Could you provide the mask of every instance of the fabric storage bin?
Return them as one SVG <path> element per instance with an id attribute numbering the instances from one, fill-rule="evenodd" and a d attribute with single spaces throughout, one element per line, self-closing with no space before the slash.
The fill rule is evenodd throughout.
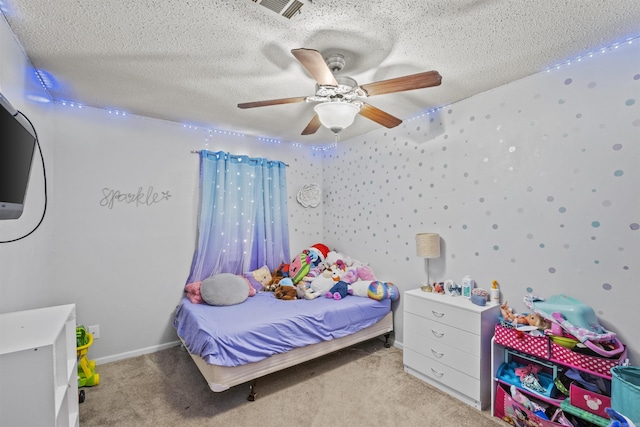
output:
<path id="1" fill-rule="evenodd" d="M 611 368 L 620 365 L 626 358 L 626 349 L 616 358 L 607 358 L 587 355 L 576 352 L 566 347 L 550 342 L 550 360 L 561 364 L 592 372 L 608 378 L 611 377 Z"/>
<path id="2" fill-rule="evenodd" d="M 539 337 L 535 337 L 525 332 L 519 331 L 515 329 L 505 327 L 497 324 L 495 328 L 495 335 L 494 333 L 495 342 L 506 347 L 509 347 L 519 351 L 545 359 L 549 357 L 549 339 L 545 336 Z"/>
<path id="3" fill-rule="evenodd" d="M 553 398 L 556 391 L 554 381 L 557 376 L 557 367 L 547 362 L 525 354 L 516 353 L 510 349 L 505 349 L 505 362 L 499 367 L 496 377 L 502 381 L 528 391 L 535 394 L 539 394 L 548 397 Z M 536 366 L 536 371 L 535 376 L 539 384 L 544 390 L 534 390 L 523 384 L 522 379 L 516 374 L 517 368 L 524 368 L 528 366 Z"/>
<path id="4" fill-rule="evenodd" d="M 512 425 L 520 426 L 525 425 L 533 425 L 541 427 L 564 427 L 563 424 L 557 423 L 550 420 L 545 420 L 527 409 L 512 398 L 509 392 L 505 389 L 506 385 L 498 384 L 496 390 L 494 406 L 494 416 L 499 418 L 507 422 Z"/>
<path id="5" fill-rule="evenodd" d="M 601 394 L 587 390 L 573 383 L 570 386 L 570 397 L 569 395 L 570 404 L 574 406 L 604 418 L 609 418 L 604 409 L 611 406 L 611 398 Z"/>
<path id="6" fill-rule="evenodd" d="M 632 420 L 636 425 L 640 425 L 640 366 L 618 366 L 611 369 L 612 379 L 612 388 L 611 407 L 615 410 Z"/>

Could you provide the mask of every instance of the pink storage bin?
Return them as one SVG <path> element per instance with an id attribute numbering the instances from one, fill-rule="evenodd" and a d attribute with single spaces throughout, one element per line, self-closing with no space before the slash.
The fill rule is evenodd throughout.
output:
<path id="1" fill-rule="evenodd" d="M 611 407 L 611 398 L 607 396 L 584 389 L 572 383 L 570 386 L 570 392 L 569 401 L 571 405 L 592 413 L 608 420 L 609 418 L 604 408 Z"/>
<path id="2" fill-rule="evenodd" d="M 502 384 L 497 384 L 494 407 L 494 416 L 512 425 L 520 426 L 521 425 L 534 425 L 540 427 L 564 427 L 564 425 L 550 420 L 546 420 L 536 415 L 514 400 Z"/>
<path id="3" fill-rule="evenodd" d="M 626 358 L 626 349 L 616 358 L 606 358 L 586 355 L 575 352 L 567 347 L 562 346 L 550 341 L 550 360 L 561 364 L 589 371 L 592 373 L 611 379 L 611 374 L 610 369 L 621 364 Z"/>
<path id="4" fill-rule="evenodd" d="M 509 347 L 531 355 L 546 359 L 549 357 L 549 340 L 546 336 L 540 337 L 535 337 L 524 332 L 502 326 L 497 324 L 495 328 L 495 342 L 506 347 Z"/>

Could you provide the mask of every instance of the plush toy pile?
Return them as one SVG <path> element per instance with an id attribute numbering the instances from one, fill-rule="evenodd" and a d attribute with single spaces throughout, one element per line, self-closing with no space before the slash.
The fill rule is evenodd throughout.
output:
<path id="1" fill-rule="evenodd" d="M 298 254 L 289 264 L 283 263 L 272 272 L 266 265 L 256 270 L 239 275 L 225 274 L 212 276 L 201 282 L 187 284 L 185 290 L 188 298 L 194 303 L 208 303 L 212 305 L 225 305 L 239 303 L 258 292 L 273 292 L 276 298 L 284 300 L 306 299 L 311 300 L 321 296 L 338 300 L 350 296 L 368 297 L 376 300 L 389 299 L 396 301 L 399 297 L 398 288 L 391 282 L 378 281 L 372 269 L 366 264 L 338 252 L 330 250 L 325 244 L 318 243 Z"/>
<path id="2" fill-rule="evenodd" d="M 296 298 L 309 300 L 322 296 L 339 300 L 349 295 L 372 298 L 378 300 L 388 298 L 394 300 L 399 299 L 399 291 L 393 283 L 378 281 L 371 267 L 362 262 L 335 251 L 330 251 L 326 245 L 318 243 L 303 251 L 294 258 L 291 263 L 282 265 L 274 272 L 273 276 L 281 277 L 278 283 L 282 286 L 282 278 L 289 278 L 296 290 Z M 276 294 L 277 286 L 272 285 L 275 294 L 278 298 L 280 293 Z M 265 290 L 272 290 L 266 287 Z"/>

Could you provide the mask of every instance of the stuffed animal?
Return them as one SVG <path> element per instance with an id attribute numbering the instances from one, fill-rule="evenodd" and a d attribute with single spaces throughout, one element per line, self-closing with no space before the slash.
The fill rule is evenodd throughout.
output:
<path id="1" fill-rule="evenodd" d="M 325 269 L 324 265 L 317 265 L 319 266 L 312 267 L 305 277 L 303 277 L 302 281 L 308 282 L 312 282 L 314 278 L 315 278 L 322 274 L 325 270 Z"/>
<path id="2" fill-rule="evenodd" d="M 391 282 L 372 281 L 368 288 L 368 297 L 376 300 L 380 300 L 388 298 L 395 302 L 399 297 L 399 291 L 397 287 Z"/>
<path id="3" fill-rule="evenodd" d="M 252 271 L 244 273 L 244 276 L 250 283 L 256 291 L 260 291 L 273 282 L 273 278 L 268 266 L 264 264 L 264 266 Z"/>
<path id="4" fill-rule="evenodd" d="M 357 281 L 352 283 L 351 286 L 352 294 L 353 296 L 364 297 L 368 297 L 368 293 L 369 285 L 370 285 L 372 281 L 368 280 L 359 280 Z"/>
<path id="5" fill-rule="evenodd" d="M 356 269 L 354 268 L 348 268 L 340 277 L 340 281 L 346 282 L 346 283 L 350 284 L 358 280 L 358 274 Z"/>
<path id="6" fill-rule="evenodd" d="M 339 282 L 344 271 L 340 268 L 339 264 L 333 264 L 328 271 L 324 271 L 330 276 L 334 282 Z"/>
<path id="7" fill-rule="evenodd" d="M 309 283 L 310 287 L 313 291 L 323 295 L 331 289 L 336 283 L 333 279 L 330 270 L 325 270 L 324 272 L 316 277 Z"/>
<path id="8" fill-rule="evenodd" d="M 376 280 L 375 276 L 371 267 L 365 265 L 363 266 L 357 266 L 356 269 L 359 281 L 360 280 L 369 280 L 371 281 Z"/>
<path id="9" fill-rule="evenodd" d="M 274 271 L 273 273 L 273 277 L 288 277 L 291 275 L 289 274 L 290 268 L 290 264 L 285 263 L 281 263 Z"/>
<path id="10" fill-rule="evenodd" d="M 280 281 L 278 287 L 274 291 L 274 297 L 278 299 L 287 300 L 293 300 L 297 299 L 297 293 L 296 288 L 293 284 L 291 278 L 285 278 Z"/>
<path id="11" fill-rule="evenodd" d="M 352 293 L 352 292 L 348 283 L 341 281 L 339 281 L 324 295 L 328 298 L 332 298 L 336 300 L 339 300 L 343 298 Z"/>
<path id="12" fill-rule="evenodd" d="M 302 299 L 311 300 L 316 298 L 322 294 L 313 290 L 308 282 L 302 281 L 295 285 L 297 293 L 297 298 Z"/>
<path id="13" fill-rule="evenodd" d="M 280 283 L 281 280 L 289 277 L 288 272 L 289 274 L 289 264 L 281 263 L 273 272 L 271 275 L 271 281 L 267 282 L 263 285 L 263 291 L 274 292 Z"/>
<path id="14" fill-rule="evenodd" d="M 310 269 L 310 260 L 309 256 L 305 253 L 299 253 L 294 259 L 291 263 L 289 267 L 289 276 L 292 280 L 293 284 L 297 284 L 304 277 L 309 273 Z"/>
<path id="15" fill-rule="evenodd" d="M 311 263 L 312 267 L 316 267 L 316 266 L 325 264 L 326 258 L 329 252 L 329 248 L 325 245 L 321 243 L 317 243 L 309 248 L 306 252 L 311 257 Z"/>

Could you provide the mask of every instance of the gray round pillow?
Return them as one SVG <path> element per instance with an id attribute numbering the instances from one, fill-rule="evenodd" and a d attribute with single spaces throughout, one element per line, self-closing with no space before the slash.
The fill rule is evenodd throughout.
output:
<path id="1" fill-rule="evenodd" d="M 228 273 L 215 274 L 202 281 L 200 293 L 203 299 L 208 305 L 222 306 L 239 304 L 243 302 L 248 298 L 249 290 L 247 281 L 241 276 Z"/>

